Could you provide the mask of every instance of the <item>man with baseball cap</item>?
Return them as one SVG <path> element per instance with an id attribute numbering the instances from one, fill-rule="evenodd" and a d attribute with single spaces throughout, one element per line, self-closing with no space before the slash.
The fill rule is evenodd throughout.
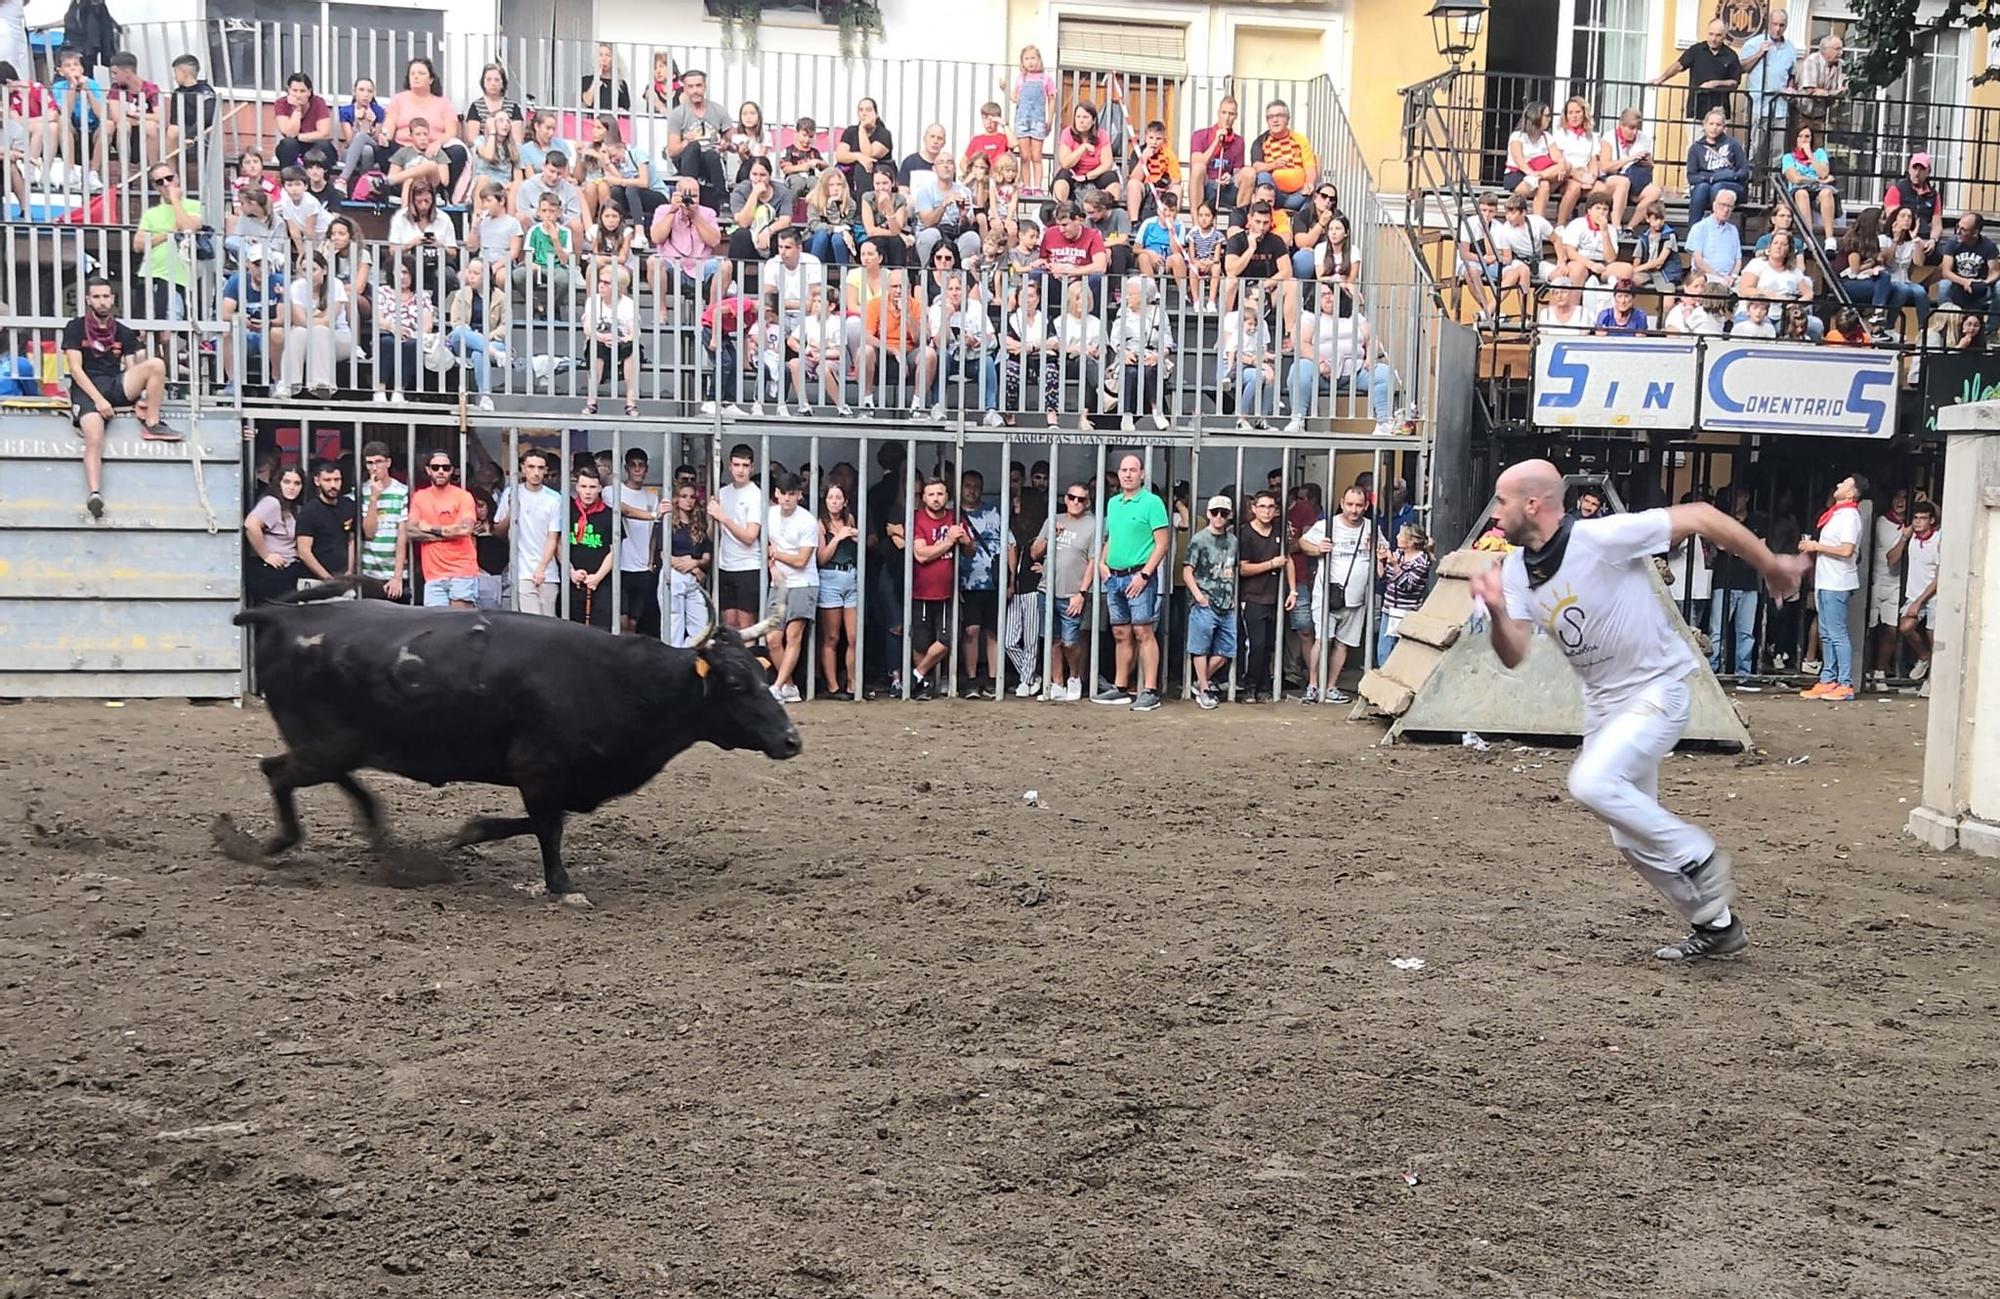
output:
<path id="1" fill-rule="evenodd" d="M 1910 155 L 1905 175 L 1892 182 L 1885 193 L 1883 224 L 1885 230 L 1890 226 L 1895 209 L 1907 206 L 1917 212 L 1916 228 L 1928 241 L 1935 243 L 1942 237 L 1944 208 L 1940 186 L 1931 178 L 1932 158 L 1931 153 L 1920 151 Z"/>
<path id="2" fill-rule="evenodd" d="M 1190 597 L 1187 630 L 1187 650 L 1192 659 L 1196 703 L 1205 710 L 1217 707 L 1218 702 L 1210 679 L 1234 659 L 1237 650 L 1236 599 L 1238 543 L 1231 526 L 1234 507 L 1231 496 L 1219 493 L 1208 500 L 1206 508 L 1207 526 L 1191 538 L 1183 565 L 1183 580 Z"/>

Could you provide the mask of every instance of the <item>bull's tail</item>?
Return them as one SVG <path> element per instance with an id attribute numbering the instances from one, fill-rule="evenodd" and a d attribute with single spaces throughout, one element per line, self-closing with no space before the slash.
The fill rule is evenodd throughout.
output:
<path id="1" fill-rule="evenodd" d="M 240 611 L 232 620 L 238 626 L 253 626 L 272 619 L 285 607 L 351 598 L 387 599 L 386 585 L 379 579 L 359 574 L 349 574 L 275 597 L 262 605 Z"/>

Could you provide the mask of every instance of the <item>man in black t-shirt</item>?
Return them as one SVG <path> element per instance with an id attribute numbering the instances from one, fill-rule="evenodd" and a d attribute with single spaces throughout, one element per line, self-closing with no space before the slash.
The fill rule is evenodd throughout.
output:
<path id="1" fill-rule="evenodd" d="M 1698 123 L 1713 108 L 1720 107 L 1731 120 L 1736 120 L 1734 95 L 1742 76 L 1741 62 L 1736 52 L 1726 42 L 1726 25 L 1719 16 L 1708 23 L 1706 41 L 1687 48 L 1650 83 L 1660 85 L 1684 69 L 1688 72 L 1687 118 Z"/>
<path id="2" fill-rule="evenodd" d="M 144 356 L 139 335 L 114 315 L 115 301 L 109 281 L 93 276 L 86 284 L 86 313 L 70 321 L 62 333 L 62 347 L 70 374 L 73 419 L 85 443 L 84 459 L 88 492 L 86 507 L 94 520 L 103 517 L 102 478 L 103 446 L 107 425 L 116 410 L 131 406 L 139 420 L 146 440 L 177 441 L 182 435 L 161 421 L 166 369 L 162 359 Z"/>
<path id="3" fill-rule="evenodd" d="M 1958 219 L 1952 236 L 1937 245 L 1942 274 L 1935 289 L 1938 307 L 1986 314 L 1989 333 L 2000 311 L 2000 298 L 1995 297 L 1995 282 L 2000 280 L 2000 247 L 1983 235 L 1983 219 L 1978 213 L 1966 212 Z"/>
<path id="4" fill-rule="evenodd" d="M 1283 239 L 1273 232 L 1273 215 L 1270 203 L 1256 202 L 1248 209 L 1245 227 L 1232 235 L 1224 245 L 1223 268 L 1225 278 L 1224 313 L 1232 309 L 1239 279 L 1263 284 L 1269 299 L 1275 301 L 1274 286 L 1293 277 L 1290 250 Z M 1286 289 L 1286 320 L 1291 318 L 1293 300 Z"/>
<path id="5" fill-rule="evenodd" d="M 1272 654 L 1277 641 L 1279 611 L 1291 597 L 1284 533 L 1278 519 L 1278 495 L 1272 490 L 1258 491 L 1252 501 L 1249 520 L 1238 530 L 1239 612 L 1243 630 L 1244 656 L 1240 698 L 1244 703 L 1273 698 Z"/>
<path id="6" fill-rule="evenodd" d="M 343 471 L 339 461 L 325 460 L 316 467 L 313 479 L 314 491 L 302 505 L 297 521 L 297 542 L 300 561 L 315 576 L 323 580 L 330 580 L 355 570 L 358 504 L 354 497 L 343 494 Z"/>

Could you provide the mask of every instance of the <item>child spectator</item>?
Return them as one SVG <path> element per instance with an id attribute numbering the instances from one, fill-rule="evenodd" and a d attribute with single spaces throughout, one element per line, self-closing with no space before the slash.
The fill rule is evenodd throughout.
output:
<path id="1" fill-rule="evenodd" d="M 380 161 L 393 151 L 390 137 L 385 129 L 386 111 L 384 104 L 376 99 L 374 81 L 363 76 L 354 82 L 349 103 L 342 106 L 335 115 L 342 153 L 341 175 L 343 188 L 351 192 L 360 176 L 380 168 Z"/>
<path id="2" fill-rule="evenodd" d="M 801 418 L 811 417 L 809 377 L 816 380 L 819 400 L 834 402 L 843 419 L 854 414 L 845 399 L 845 322 L 838 313 L 839 289 L 821 286 L 809 294 L 809 311 L 794 322 L 788 343 L 786 367 L 790 375 Z"/>
<path id="3" fill-rule="evenodd" d="M 1023 46 L 1019 54 L 1017 74 L 1010 82 L 1003 78 L 999 87 L 1014 105 L 1014 138 L 1022 160 L 1025 183 L 1039 191 L 1046 179 L 1043 167 L 1043 142 L 1048 138 L 1056 99 L 1056 80 L 1045 70 L 1040 49 L 1033 44 Z"/>
<path id="4" fill-rule="evenodd" d="M 477 210 L 470 229 L 466 248 L 488 266 L 493 286 L 503 295 L 508 291 L 513 267 L 520 263 L 525 243 L 525 233 L 518 219 L 507 210 L 505 186 L 495 181 L 485 181 L 477 192 Z"/>
<path id="5" fill-rule="evenodd" d="M 1003 109 L 999 103 L 990 101 L 980 107 L 982 130 L 968 140 L 962 159 L 968 172 L 975 158 L 983 158 L 990 167 L 1002 155 L 1010 151 L 1009 140 L 1003 125 Z"/>
<path id="6" fill-rule="evenodd" d="M 1677 234 L 1667 225 L 1664 206 L 1657 200 L 1649 200 L 1641 205 L 1639 213 L 1643 228 L 1636 234 L 1630 258 L 1636 277 L 1649 288 L 1670 294 L 1686 274 Z"/>
<path id="7" fill-rule="evenodd" d="M 1185 292 L 1189 283 L 1188 231 L 1180 216 L 1178 193 L 1164 189 L 1158 195 L 1156 212 L 1140 224 L 1135 240 L 1138 268 L 1142 274 L 1154 277 L 1167 272 L 1180 281 Z"/>
<path id="8" fill-rule="evenodd" d="M 404 384 L 421 385 L 420 347 L 433 330 L 434 314 L 431 298 L 418 285 L 416 260 L 406 254 L 395 258 L 394 291 L 381 297 L 376 310 L 377 339 L 375 353 L 377 382 L 376 403 L 402 405 Z"/>
<path id="9" fill-rule="evenodd" d="M 407 123 L 409 143 L 392 154 L 385 178 L 392 190 L 400 195 L 399 201 L 408 206 L 409 192 L 416 182 L 423 181 L 448 192 L 451 179 L 451 166 L 443 142 L 434 138 L 432 125 L 425 118 L 415 117 Z"/>
<path id="10" fill-rule="evenodd" d="M 509 192 L 523 175 L 523 153 L 519 138 L 520 122 L 512 115 L 498 115 L 488 119 L 481 128 L 479 138 L 474 144 L 471 166 L 468 171 L 466 183 L 475 196 L 485 184 L 497 184 Z"/>
<path id="11" fill-rule="evenodd" d="M 165 157 L 164 117 L 161 112 L 162 94 L 158 85 L 139 77 L 137 57 L 128 51 L 120 51 L 112 56 L 110 63 L 111 79 L 105 94 L 112 126 L 123 159 L 128 169 L 152 165 Z"/>
<path id="12" fill-rule="evenodd" d="M 826 159 L 816 146 L 816 122 L 809 116 L 802 116 L 796 121 L 793 137 L 779 157 L 779 171 L 786 184 L 788 194 L 794 199 L 804 196 L 815 189 L 827 168 Z"/>
<path id="13" fill-rule="evenodd" d="M 246 191 L 253 189 L 260 190 L 265 198 L 275 203 L 281 191 L 278 177 L 266 171 L 263 157 L 256 150 L 246 150 L 239 156 L 237 173 L 231 184 L 232 196 L 239 200 Z"/>
<path id="14" fill-rule="evenodd" d="M 289 236 L 293 264 L 297 264 L 309 247 L 323 236 L 332 215 L 319 200 L 309 193 L 306 172 L 297 166 L 286 166 L 280 176 L 282 195 L 271 208 L 272 219 L 281 224 Z"/>
<path id="15" fill-rule="evenodd" d="M 461 285 L 448 302 L 446 325 L 446 344 L 455 356 L 470 366 L 478 410 L 492 411 L 490 370 L 492 365 L 507 363 L 506 341 L 510 325 L 509 299 L 501 281 L 491 278 L 504 272 L 500 269 L 488 270 L 489 262 L 476 260 L 466 265 Z"/>
<path id="16" fill-rule="evenodd" d="M 225 217 L 223 246 L 230 263 L 240 262 L 247 247 L 253 244 L 268 245 L 286 237 L 288 232 L 272 213 L 270 200 L 261 189 L 250 189 L 238 196 L 237 210 Z"/>
<path id="17" fill-rule="evenodd" d="M 852 195 L 846 172 L 836 168 L 826 168 L 820 175 L 807 198 L 807 226 L 810 254 L 823 264 L 848 266 L 859 259 L 859 243 L 867 237 L 861 221 L 859 206 Z"/>
<path id="18" fill-rule="evenodd" d="M 1775 339 L 1777 335 L 1776 326 L 1769 320 L 1770 302 L 1763 298 L 1750 298 L 1741 303 L 1741 315 L 1734 321 L 1728 333 L 1733 338 Z"/>
<path id="19" fill-rule="evenodd" d="M 171 65 L 173 86 L 169 93 L 170 102 L 167 109 L 166 154 L 178 154 L 185 143 L 201 138 L 214 125 L 217 100 L 213 86 L 200 76 L 200 61 L 188 53 L 176 56 Z"/>
<path id="20" fill-rule="evenodd" d="M 1128 186 L 1127 209 L 1130 222 L 1136 225 L 1144 212 L 1154 209 L 1160 195 L 1171 191 L 1178 197 L 1182 170 L 1172 147 L 1163 121 L 1154 120 L 1147 123 L 1141 147 L 1133 161 L 1132 185 Z"/>
<path id="21" fill-rule="evenodd" d="M 1187 272 L 1193 287 L 1195 308 L 1213 312 L 1219 308 L 1223 276 L 1222 255 L 1228 233 L 1217 225 L 1216 210 L 1212 202 L 1205 200 L 1196 206 L 1193 228 L 1186 233 Z"/>
<path id="22" fill-rule="evenodd" d="M 1017 154 L 1005 153 L 992 161 L 989 172 L 988 193 L 982 207 L 987 230 L 1000 232 L 1010 245 L 1018 238 L 1019 220 L 1024 207 L 1021 201 L 1023 190 L 1021 181 L 1023 164 Z"/>
<path id="23" fill-rule="evenodd" d="M 228 277 L 223 286 L 220 320 L 227 325 L 240 318 L 243 326 L 243 361 L 247 374 L 232 374 L 234 350 L 223 351 L 224 394 L 233 394 L 240 381 L 268 382 L 268 374 L 280 371 L 285 324 L 289 315 L 285 297 L 285 281 L 279 247 L 267 245 L 259 240 L 245 245 L 240 269 Z"/>
<path id="24" fill-rule="evenodd" d="M 562 203 L 552 191 L 541 196 L 536 226 L 528 233 L 526 241 L 527 257 L 526 265 L 530 315 L 565 320 L 570 319 L 574 277 L 575 256 L 570 228 L 561 221 Z"/>
<path id="25" fill-rule="evenodd" d="M 81 52 L 66 46 L 57 55 L 57 77 L 51 86 L 53 112 L 61 121 L 55 144 L 67 169 L 91 168 L 101 176 L 108 170 L 106 162 L 108 135 L 105 125 L 109 110 L 102 85 L 86 74 Z M 70 187 L 82 193 L 85 187 L 80 177 L 69 182 Z"/>

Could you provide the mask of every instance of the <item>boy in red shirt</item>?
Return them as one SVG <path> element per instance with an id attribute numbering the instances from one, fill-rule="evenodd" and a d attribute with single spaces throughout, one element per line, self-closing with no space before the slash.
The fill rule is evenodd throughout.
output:
<path id="1" fill-rule="evenodd" d="M 989 102 L 981 106 L 983 130 L 969 139 L 962 161 L 968 165 L 975 156 L 984 156 L 990 164 L 1009 149 L 1009 139 L 1002 125 L 1003 113 L 1000 105 L 996 102 Z"/>
<path id="2" fill-rule="evenodd" d="M 946 656 L 951 644 L 950 609 L 956 578 L 955 549 L 967 534 L 949 510 L 949 488 L 942 478 L 927 478 L 922 493 L 923 509 L 914 516 L 910 535 L 913 549 L 911 651 L 913 655 L 911 699 L 923 700 L 935 697 L 930 675 Z"/>
<path id="3" fill-rule="evenodd" d="M 407 539 L 422 543 L 418 556 L 424 581 L 424 606 L 474 608 L 481 574 L 473 532 L 477 519 L 474 499 L 465 489 L 452 483 L 454 464 L 449 452 L 433 451 L 425 460 L 430 485 L 411 494 L 404 528 Z"/>

